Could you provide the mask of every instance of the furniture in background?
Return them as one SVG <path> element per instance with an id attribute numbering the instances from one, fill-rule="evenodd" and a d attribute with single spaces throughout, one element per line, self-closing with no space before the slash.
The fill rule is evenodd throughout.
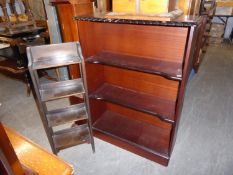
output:
<path id="1" fill-rule="evenodd" d="M 50 3 L 56 7 L 59 23 L 63 42 L 68 42 L 79 41 L 78 27 L 77 24 L 74 19 L 75 16 L 91 14 L 93 14 L 93 0 L 76 0 L 72 1 L 68 0 L 61 0 L 63 1 L 57 0 L 50 0 Z M 75 65 L 71 65 L 70 67 L 69 65 L 69 71 L 71 79 L 80 77 L 78 67 Z"/>
<path id="2" fill-rule="evenodd" d="M 42 27 L 34 28 L 35 27 L 31 28 L 21 29 L 14 31 L 14 33 L 6 31 L 1 31 L 0 34 L 0 41 L 3 45 L 7 45 L 7 47 L 4 47 L 0 49 L 0 57 L 1 55 L 0 64 L 0 72 L 2 73 L 10 76 L 24 81 L 26 85 L 27 89 L 27 94 L 29 95 L 31 90 L 30 87 L 30 78 L 27 66 L 28 60 L 27 62 L 26 49 L 27 46 L 44 44 L 45 43 L 49 42 L 48 36 L 46 33 L 46 28 Z"/>
<path id="3" fill-rule="evenodd" d="M 199 15 L 203 17 L 202 25 L 199 26 L 198 31 L 197 40 L 197 44 L 195 49 L 194 60 L 194 69 L 197 73 L 202 62 L 204 57 L 207 50 L 207 47 L 209 43 L 209 37 L 212 26 L 212 20 L 215 13 L 216 8 L 216 4 L 215 0 L 202 0 L 201 3 L 199 10 Z"/>
<path id="4" fill-rule="evenodd" d="M 28 0 L 17 0 L 19 1 L 13 0 L 0 0 L 0 7 L 3 13 L 3 16 L 1 16 L 1 20 L 0 27 L 4 27 L 6 30 L 11 31 L 19 27 L 32 26 L 36 27 L 36 24 L 28 2 Z M 16 9 L 16 3 L 18 3 L 20 11 L 19 13 Z M 22 5 L 23 7 L 20 6 Z"/>
<path id="5" fill-rule="evenodd" d="M 12 77 L 15 79 L 16 79 L 20 80 L 24 82 L 26 86 L 27 94 L 29 96 L 31 92 L 31 89 L 29 79 L 28 69 L 24 67 L 20 68 L 19 68 L 14 60 L 11 60 L 4 57 L 0 57 L 0 72 L 4 74 L 5 75 Z"/>
<path id="6" fill-rule="evenodd" d="M 226 30 L 228 23 L 229 19 L 233 17 L 233 1 L 231 0 L 224 0 L 226 1 L 221 0 L 217 0 L 217 8 L 229 8 L 230 11 L 231 9 L 231 13 L 219 14 L 215 13 L 214 16 L 215 17 L 216 17 L 221 21 L 224 26 L 224 28 L 222 38 L 226 39 L 225 40 L 225 41 L 230 40 L 228 41 L 232 41 L 233 35 L 233 29 L 232 27 L 231 34 L 229 37 L 230 38 L 224 38 L 226 32 Z"/>
<path id="7" fill-rule="evenodd" d="M 61 34 L 62 38 L 62 42 L 68 42 L 79 41 L 78 27 L 76 22 L 74 19 L 75 16 L 82 15 L 93 14 L 93 0 L 73 0 L 75 1 L 67 0 L 50 0 L 50 3 L 56 7 Z M 80 76 L 79 72 L 79 67 L 76 65 L 72 65 L 68 66 L 69 71 L 69 75 L 71 79 L 79 78 Z M 71 98 L 70 96 L 70 101 L 73 105 L 74 104 L 78 101 L 80 101 L 81 100 L 77 97 L 72 96 Z"/>
<path id="8" fill-rule="evenodd" d="M 21 13 L 18 13 L 15 6 L 16 2 L 15 0 L 8 1 L 4 0 L 0 0 L 0 7 L 3 12 L 2 20 L 0 24 L 0 41 L 1 45 L 9 45 L 6 47 L 2 47 L 0 50 L 0 56 L 2 57 L 0 61 L 0 72 L 8 75 L 12 77 L 22 79 L 26 83 L 27 87 L 27 92 L 29 96 L 30 92 L 30 77 L 28 73 L 27 65 L 28 63 L 26 55 L 26 46 L 45 44 L 43 43 L 49 43 L 49 35 L 47 31 L 46 23 L 42 25 L 41 20 L 39 24 L 38 24 L 33 17 L 27 0 L 22 0 L 22 5 L 24 5 L 24 11 L 21 11 Z M 12 13 L 8 14 L 7 6 Z"/>
<path id="9" fill-rule="evenodd" d="M 28 67 L 30 72 L 31 78 L 35 89 L 37 102 L 41 117 L 47 136 L 51 146 L 53 153 L 57 154 L 61 150 L 73 146 L 84 143 L 91 143 L 93 151 L 95 150 L 94 143 L 89 115 L 88 95 L 86 89 L 86 80 L 83 62 L 81 49 L 79 43 L 64 43 L 62 44 L 56 44 L 39 46 L 29 47 L 27 48 L 27 52 L 29 63 Z M 51 68 L 55 68 L 68 65 L 73 65 L 78 63 L 80 72 L 80 78 L 70 80 L 55 82 L 41 82 L 38 76 L 38 70 L 46 69 Z M 77 96 L 83 101 L 78 104 L 66 106 L 56 106 L 56 109 L 51 109 L 47 106 L 49 101 L 53 101 L 58 99 L 70 97 L 71 96 Z M 73 124 L 72 126 L 66 126 L 69 124 Z M 72 123 L 78 121 L 77 124 Z"/>
<path id="10" fill-rule="evenodd" d="M 56 156 L 52 154 L 47 151 L 26 138 L 20 135 L 13 130 L 5 126 L 0 123 L 0 169 L 1 175 L 38 175 L 36 174 L 43 175 L 70 175 L 74 174 L 73 168 L 68 164 Z"/>
<path id="11" fill-rule="evenodd" d="M 81 16 L 75 17 L 78 21 L 79 35 L 84 58 L 85 62 L 92 124 L 94 136 L 149 159 L 167 166 L 175 143 L 182 108 L 185 90 L 190 72 L 193 66 L 195 47 L 197 43 L 198 28 L 200 28 L 203 23 L 204 18 L 200 16 L 195 18 L 191 17 L 180 17 L 171 21 L 162 21 L 113 19 L 108 20 L 104 14 L 95 16 Z"/>
<path id="12" fill-rule="evenodd" d="M 80 40 L 84 56 L 89 97 L 92 125 L 94 136 L 154 161 L 158 162 L 163 165 L 167 165 L 175 143 L 183 101 L 185 89 L 189 75 L 193 67 L 195 59 L 194 54 L 199 51 L 197 47 L 202 41 L 197 38 L 199 34 L 203 35 L 206 18 L 203 16 L 199 16 L 201 1 L 189 0 L 186 16 L 181 16 L 170 21 L 157 20 L 117 19 L 112 18 L 110 19 L 105 16 L 104 9 L 96 10 L 91 16 L 83 7 L 83 13 L 75 14 L 73 9 L 82 3 L 78 0 L 71 1 L 65 0 L 51 0 L 52 4 L 56 5 L 58 12 L 61 29 L 64 42 L 76 40 Z M 77 66 L 70 70 L 71 78 L 75 77 L 79 77 Z M 74 16 L 77 16 L 78 24 L 72 20 Z M 101 5 L 99 2 L 94 5 Z M 73 12 L 68 14 L 67 11 Z"/>
<path id="13" fill-rule="evenodd" d="M 116 13 L 128 13 L 137 15 L 140 14 L 152 14 L 152 15 L 157 13 L 168 13 L 175 10 L 176 8 L 176 0 L 162 0 L 158 1 L 154 0 L 112 0 L 112 11 Z"/>

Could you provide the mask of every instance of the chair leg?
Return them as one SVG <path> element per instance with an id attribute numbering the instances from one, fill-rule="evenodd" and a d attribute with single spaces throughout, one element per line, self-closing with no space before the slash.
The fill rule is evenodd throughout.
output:
<path id="1" fill-rule="evenodd" d="M 30 77 L 30 76 L 28 72 L 27 72 L 24 74 L 25 78 L 25 82 L 27 93 L 28 98 L 29 97 L 31 93 L 31 89 L 30 80 L 29 81 Z"/>

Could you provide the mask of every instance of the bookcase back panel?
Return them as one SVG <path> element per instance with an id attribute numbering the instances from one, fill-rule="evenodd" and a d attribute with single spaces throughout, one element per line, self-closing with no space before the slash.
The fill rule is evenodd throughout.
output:
<path id="1" fill-rule="evenodd" d="M 172 124 L 163 121 L 158 118 L 159 117 L 154 116 L 141 112 L 137 111 L 124 107 L 110 103 L 106 103 L 106 107 L 107 109 L 120 114 L 136 120 L 148 123 L 162 128 L 165 129 L 171 130 L 172 126 Z"/>
<path id="2" fill-rule="evenodd" d="M 107 66 L 104 66 L 104 81 L 108 83 L 127 88 L 133 90 L 149 94 L 162 98 L 173 101 L 176 101 L 178 92 L 178 81 L 169 80 L 160 76 L 151 74 L 134 71 Z"/>
<path id="3" fill-rule="evenodd" d="M 186 40 L 188 32 L 188 28 L 176 27 L 147 26 L 143 25 L 137 25 L 123 24 L 98 23 L 79 21 L 80 25 L 79 31 L 81 32 L 80 38 L 81 44 L 85 45 L 83 52 L 85 58 L 95 55 L 102 51 L 107 51 L 131 55 L 139 55 L 146 58 L 166 61 L 173 62 L 182 63 L 186 44 Z"/>
<path id="4" fill-rule="evenodd" d="M 91 93 L 101 86 L 104 82 L 104 67 L 103 65 L 99 65 L 97 66 L 94 64 L 90 64 L 86 63 L 86 70 L 87 86 L 89 94 Z"/>

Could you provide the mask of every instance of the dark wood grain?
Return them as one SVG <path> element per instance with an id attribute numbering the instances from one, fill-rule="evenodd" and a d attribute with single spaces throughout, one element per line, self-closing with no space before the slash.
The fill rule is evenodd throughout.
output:
<path id="1" fill-rule="evenodd" d="M 105 83 L 98 89 L 95 92 L 91 93 L 89 97 L 92 98 L 99 100 L 102 100 L 114 103 L 131 108 L 135 110 L 141 111 L 150 114 L 154 115 L 162 120 L 173 123 L 174 122 L 175 102 L 166 100 L 161 98 L 157 97 L 131 90 Z"/>
<path id="2" fill-rule="evenodd" d="M 139 148 L 133 145 L 129 144 L 128 143 L 121 140 L 117 138 L 111 136 L 99 131 L 95 130 L 94 132 L 94 136 L 100 139 L 115 145 L 124 149 L 131 152 L 148 159 L 155 162 L 160 163 L 162 165 L 167 166 L 169 161 L 169 158 L 165 157 L 160 156 L 162 155 L 154 154 L 152 153 Z"/>
<path id="3" fill-rule="evenodd" d="M 175 102 L 177 98 L 177 94 L 179 82 L 177 81 L 171 81 L 161 76 L 135 71 L 113 67 L 107 66 L 103 66 L 104 72 L 104 79 L 103 81 L 107 83 L 112 84 L 119 86 L 136 91 L 137 91 L 155 96 Z M 98 67 L 100 66 L 95 66 L 95 70 Z M 85 64 L 88 66 L 89 68 L 89 64 Z"/>
<path id="4" fill-rule="evenodd" d="M 114 23 L 90 20 L 86 22 L 84 18 L 78 21 L 80 40 L 84 56 L 87 78 L 91 115 L 94 128 L 94 135 L 99 138 L 154 161 L 164 165 L 168 164 L 175 141 L 182 107 L 186 84 L 193 64 L 193 58 L 197 34 L 194 35 L 197 26 L 175 27 L 148 25 L 123 24 L 116 21 Z M 180 81 L 173 80 L 177 75 L 177 69 L 181 69 L 181 75 Z M 141 136 L 146 139 L 141 142 Z"/>
<path id="5" fill-rule="evenodd" d="M 115 53 L 104 51 L 96 55 L 89 57 L 86 61 L 90 63 L 97 64 L 101 64 L 113 66 L 143 72 L 160 75 L 165 77 L 169 79 L 180 80 L 182 79 L 182 64 L 180 63 L 171 62 L 167 61 L 163 61 L 162 59 L 158 58 L 153 59 L 149 58 L 145 58 L 138 56 L 126 55 Z"/>
<path id="6" fill-rule="evenodd" d="M 98 101 L 99 104 L 104 103 L 105 105 L 104 111 L 105 110 L 109 110 L 113 112 L 117 113 L 121 115 L 126 116 L 131 119 L 140 121 L 144 123 L 148 123 L 155 126 L 160 127 L 158 128 L 170 129 L 172 128 L 172 124 L 169 123 L 161 120 L 159 118 L 155 117 L 152 115 L 146 113 L 131 109 L 126 107 L 111 103 L 107 102 L 103 102 Z M 103 113 L 102 111 L 101 116 Z"/>
<path id="7" fill-rule="evenodd" d="M 111 111 L 105 111 L 103 115 L 93 124 L 93 129 L 111 136 L 121 140 L 137 147 L 143 150 L 150 152 L 154 154 L 161 155 L 164 157 L 168 157 L 168 150 L 170 134 L 170 130 L 157 127 L 153 125 L 147 124 L 137 120 L 130 119 L 119 114 Z"/>
<path id="8" fill-rule="evenodd" d="M 59 1 L 55 0 L 53 1 L 49 1 L 56 5 L 60 27 L 61 31 L 62 37 L 63 42 L 66 42 L 79 41 L 78 27 L 76 22 L 73 20 L 74 16 L 79 15 L 90 14 L 93 12 L 92 5 L 91 1 L 89 1 L 85 0 L 85 3 L 83 3 L 79 1 L 77 1 L 77 4 L 70 4 L 70 1 L 66 0 L 61 0 Z M 76 78 L 80 77 L 78 65 L 71 65 L 70 67 L 69 65 L 69 70 L 71 78 Z"/>
<path id="9" fill-rule="evenodd" d="M 85 59 L 91 56 L 96 55 L 102 51 L 106 51 L 123 54 L 130 55 L 134 55 L 152 59 L 159 58 L 164 61 L 168 61 L 182 64 L 187 35 L 188 33 L 188 28 L 178 27 L 149 26 L 143 25 L 116 24 L 106 23 L 90 22 L 82 21 L 78 21 L 79 27 L 80 39 L 81 45 L 85 47 L 83 47 L 83 52 Z"/>
<path id="10" fill-rule="evenodd" d="M 71 3 L 71 1 L 67 0 L 50 0 L 50 2 L 54 5 L 55 5 L 57 11 L 61 32 L 63 42 L 66 42 L 79 41 L 79 35 L 77 23 L 74 19 L 74 16 L 80 15 L 91 14 L 93 13 L 92 1 L 88 0 L 81 0 L 83 1 L 77 0 L 76 2 L 78 3 Z M 81 76 L 80 74 L 79 67 L 76 65 L 70 65 L 69 68 L 69 72 L 71 79 L 79 78 Z M 74 97 L 70 97 L 70 100 L 71 104 L 75 104 L 80 102 L 80 98 L 79 100 L 78 98 L 73 96 Z"/>
<path id="11" fill-rule="evenodd" d="M 172 132 L 170 146 L 170 150 L 169 155 L 171 155 L 176 141 L 176 138 L 179 126 L 180 119 L 184 101 L 186 86 L 187 85 L 190 73 L 193 67 L 194 59 L 195 48 L 197 40 L 198 31 L 195 28 L 199 26 L 194 26 L 190 28 L 189 36 L 187 39 L 187 43 L 185 51 L 184 64 L 184 69 L 183 67 L 184 75 L 182 82 L 180 83 L 177 100 L 175 117 L 175 121 L 176 121 L 173 127 Z"/>

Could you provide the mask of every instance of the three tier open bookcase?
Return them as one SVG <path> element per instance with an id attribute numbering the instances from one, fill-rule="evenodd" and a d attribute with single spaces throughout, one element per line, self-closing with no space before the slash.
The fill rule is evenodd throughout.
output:
<path id="1" fill-rule="evenodd" d="M 175 141 L 183 102 L 185 89 L 192 66 L 192 57 L 193 47 L 196 41 L 193 37 L 198 23 L 190 24 L 186 26 L 171 22 L 166 23 L 152 24 L 147 21 L 125 20 L 111 20 L 92 16 L 90 17 L 77 17 L 79 30 L 80 41 L 85 62 L 87 83 L 88 90 L 93 131 L 94 136 L 151 160 L 164 165 L 168 165 Z"/>

